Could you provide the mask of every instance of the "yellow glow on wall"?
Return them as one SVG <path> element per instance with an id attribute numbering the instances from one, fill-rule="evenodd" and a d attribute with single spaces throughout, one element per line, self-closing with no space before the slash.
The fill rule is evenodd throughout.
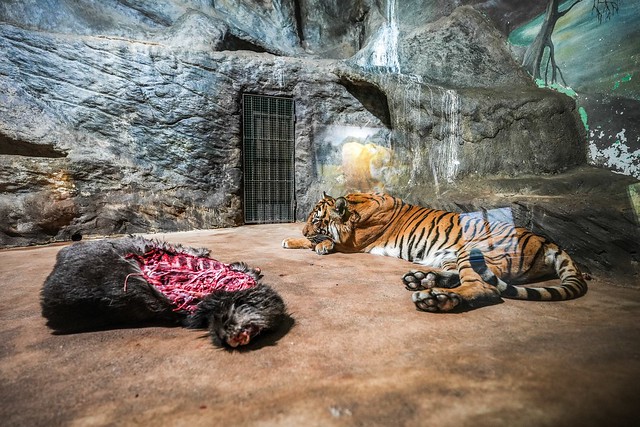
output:
<path id="1" fill-rule="evenodd" d="M 393 151 L 389 146 L 390 129 L 382 127 L 376 127 L 345 125 L 332 125 L 318 129 L 316 140 L 316 157 L 319 175 L 323 178 L 323 190 L 340 193 L 355 191 L 384 191 L 398 173 L 394 168 L 395 157 Z"/>
<path id="2" fill-rule="evenodd" d="M 391 164 L 392 158 L 392 153 L 390 149 L 371 143 L 364 144 L 352 141 L 345 143 L 342 147 L 342 170 L 347 184 L 361 191 L 377 190 L 380 191 L 384 189 L 384 178 L 385 172 Z"/>

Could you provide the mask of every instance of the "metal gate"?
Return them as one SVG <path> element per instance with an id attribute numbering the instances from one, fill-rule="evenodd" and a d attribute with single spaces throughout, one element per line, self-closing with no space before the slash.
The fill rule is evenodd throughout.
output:
<path id="1" fill-rule="evenodd" d="M 295 221 L 294 176 L 294 104 L 292 99 L 279 97 L 244 94 L 243 99 L 244 216 L 245 223 L 267 223 L 290 222 Z"/>

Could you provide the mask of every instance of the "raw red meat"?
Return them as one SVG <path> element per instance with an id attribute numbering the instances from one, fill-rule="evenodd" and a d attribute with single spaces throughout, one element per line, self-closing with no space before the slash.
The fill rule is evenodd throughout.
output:
<path id="1" fill-rule="evenodd" d="M 124 257 L 128 259 L 134 259 L 139 265 L 143 278 L 176 305 L 175 311 L 183 310 L 193 313 L 198 303 L 206 296 L 217 290 L 236 291 L 248 289 L 256 286 L 256 280 L 246 273 L 234 270 L 229 265 L 207 257 L 200 257 L 180 252 L 171 252 L 155 247 L 142 255 L 130 253 Z"/>

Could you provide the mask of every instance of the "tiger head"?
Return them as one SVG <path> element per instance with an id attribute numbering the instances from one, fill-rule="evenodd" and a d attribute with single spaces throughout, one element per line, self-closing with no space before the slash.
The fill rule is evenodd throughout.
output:
<path id="1" fill-rule="evenodd" d="M 351 215 L 347 207 L 347 201 L 344 197 L 334 198 L 324 193 L 322 198 L 310 212 L 303 230 L 303 235 L 316 244 L 324 240 L 330 239 L 338 244 L 342 240 L 345 226 Z"/>

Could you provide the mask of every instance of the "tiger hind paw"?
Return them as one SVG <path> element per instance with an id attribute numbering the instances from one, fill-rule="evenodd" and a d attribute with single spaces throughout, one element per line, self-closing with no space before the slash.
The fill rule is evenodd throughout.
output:
<path id="1" fill-rule="evenodd" d="M 422 311 L 435 312 L 440 312 L 449 311 L 460 305 L 461 299 L 459 295 L 453 292 L 448 292 L 437 289 L 430 289 L 423 291 L 413 292 L 412 299 L 417 308 Z"/>
<path id="2" fill-rule="evenodd" d="M 404 275 L 402 279 L 406 289 L 413 291 L 428 289 L 435 287 L 437 283 L 437 275 L 432 272 L 414 271 L 410 271 Z"/>
<path id="3" fill-rule="evenodd" d="M 413 291 L 435 288 L 446 288 L 448 289 L 456 287 L 460 285 L 460 281 L 459 274 L 455 271 L 435 270 L 437 271 L 418 271 L 414 270 L 405 274 L 402 279 L 406 289 Z"/>

